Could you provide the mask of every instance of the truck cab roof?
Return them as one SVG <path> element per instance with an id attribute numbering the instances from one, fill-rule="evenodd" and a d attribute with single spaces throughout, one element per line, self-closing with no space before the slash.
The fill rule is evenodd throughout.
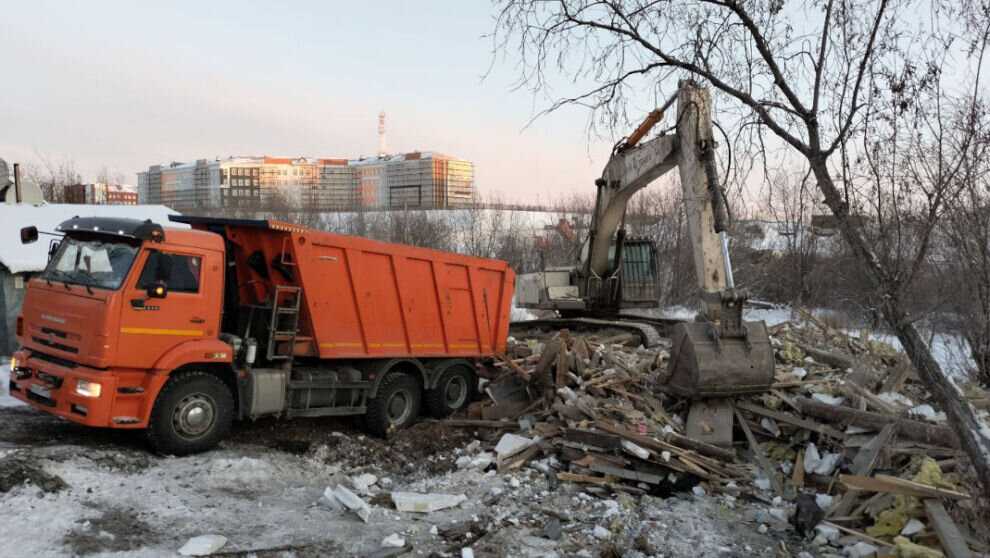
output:
<path id="1" fill-rule="evenodd" d="M 165 227 L 148 219 L 144 220 L 114 217 L 81 217 L 77 216 L 63 222 L 57 227 L 57 231 L 69 234 L 76 232 L 94 234 L 145 241 L 218 250 L 223 250 L 223 239 L 217 235 L 203 230 L 182 229 L 171 227 Z"/>

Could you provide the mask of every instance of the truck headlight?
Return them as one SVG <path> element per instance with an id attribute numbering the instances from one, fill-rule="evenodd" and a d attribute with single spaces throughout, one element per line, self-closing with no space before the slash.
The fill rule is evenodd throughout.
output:
<path id="1" fill-rule="evenodd" d="M 10 370 L 12 371 L 16 370 L 17 366 L 17 360 L 16 358 L 12 358 L 10 362 Z"/>
<path id="2" fill-rule="evenodd" d="M 77 380 L 76 393 L 83 396 L 96 398 L 100 396 L 101 392 L 101 384 L 84 380 Z"/>

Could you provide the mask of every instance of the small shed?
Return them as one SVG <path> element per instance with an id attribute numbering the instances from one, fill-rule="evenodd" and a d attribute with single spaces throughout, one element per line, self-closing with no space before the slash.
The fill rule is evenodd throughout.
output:
<path id="1" fill-rule="evenodd" d="M 60 223 L 75 216 L 92 217 L 116 217 L 142 219 L 149 219 L 162 224 L 168 223 L 168 214 L 179 214 L 172 209 L 159 205 L 119 206 L 59 204 L 12 204 L 0 202 L 0 355 L 9 355 L 16 349 L 15 328 L 16 317 L 20 313 L 26 284 L 30 278 L 44 270 L 48 261 L 49 240 L 56 237 L 42 234 L 37 242 L 25 245 L 20 243 L 20 228 L 35 225 L 40 232 L 53 232 Z M 169 226 L 187 227 L 181 224 L 174 223 Z"/>

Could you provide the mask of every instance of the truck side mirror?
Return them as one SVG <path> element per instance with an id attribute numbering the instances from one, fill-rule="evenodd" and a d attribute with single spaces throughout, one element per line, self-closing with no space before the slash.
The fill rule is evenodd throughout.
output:
<path id="1" fill-rule="evenodd" d="M 147 290 L 147 294 L 148 298 L 157 298 L 162 299 L 166 298 L 168 290 L 166 282 L 162 280 L 158 280 L 153 284 L 148 286 Z"/>
<path id="2" fill-rule="evenodd" d="M 29 244 L 34 242 L 38 240 L 39 236 L 38 230 L 36 226 L 29 226 L 27 227 L 23 227 L 20 231 L 20 237 L 22 244 Z"/>
<path id="3" fill-rule="evenodd" d="M 154 282 L 147 289 L 147 296 L 150 298 L 166 298 L 168 290 L 167 281 L 171 275 L 172 265 L 172 255 L 159 252 L 157 256 L 156 264 L 154 272 Z"/>
<path id="4" fill-rule="evenodd" d="M 48 261 L 50 262 L 54 257 L 58 250 L 60 246 L 61 241 L 53 238 L 50 242 L 48 252 Z"/>

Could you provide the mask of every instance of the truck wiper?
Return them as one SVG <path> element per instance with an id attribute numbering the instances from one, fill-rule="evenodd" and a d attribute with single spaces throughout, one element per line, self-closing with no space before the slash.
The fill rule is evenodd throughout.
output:
<path id="1" fill-rule="evenodd" d="M 85 277 L 88 278 L 86 282 L 81 283 L 86 289 L 88 294 L 93 294 L 93 290 L 89 281 L 90 280 L 95 281 L 95 277 L 88 271 L 81 268 L 77 268 L 76 272 L 84 274 Z"/>
<path id="2" fill-rule="evenodd" d="M 71 290 L 68 280 L 63 277 L 62 279 L 59 279 L 63 284 L 66 290 Z M 54 269 L 50 271 L 54 274 L 59 274 L 62 276 L 67 276 L 68 273 L 58 269 Z"/>

